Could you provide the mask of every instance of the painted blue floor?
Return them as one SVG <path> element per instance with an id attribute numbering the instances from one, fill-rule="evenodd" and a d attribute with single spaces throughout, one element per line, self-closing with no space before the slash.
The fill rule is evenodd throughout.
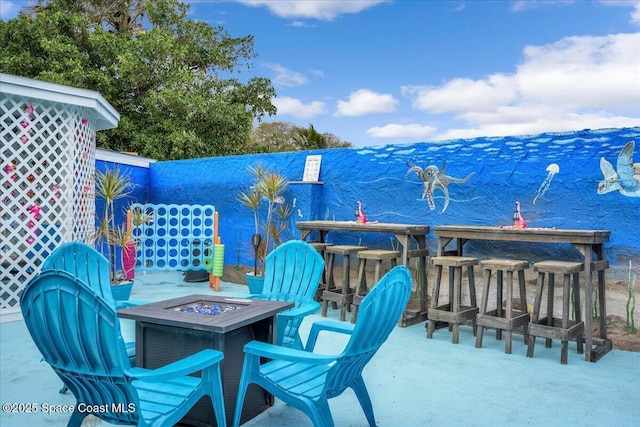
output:
<path id="1" fill-rule="evenodd" d="M 640 421 L 640 353 L 614 350 L 595 363 L 585 362 L 583 355 L 575 354 L 575 344 L 570 346 L 569 365 L 560 365 L 560 346 L 555 341 L 552 349 L 544 348 L 544 340 L 538 340 L 534 358 L 525 358 L 526 349 L 521 336 L 514 337 L 513 354 L 504 354 L 504 341 L 496 341 L 493 331 L 486 332 L 482 349 L 474 348 L 475 339 L 469 326 L 461 328 L 460 344 L 451 344 L 451 335 L 446 329 L 435 331 L 433 339 L 426 339 L 424 322 L 407 328 L 396 328 L 388 340 L 365 368 L 364 375 L 372 400 L 377 422 L 379 426 L 555 426 L 638 426 Z M 70 414 L 62 412 L 46 413 L 42 409 L 56 405 L 74 405 L 74 396 L 58 394 L 61 382 L 48 366 L 40 361 L 40 355 L 32 342 L 23 321 L 0 323 L 0 399 L 3 403 L 33 403 L 38 411 L 34 413 L 0 413 L 0 426 L 65 426 Z M 195 293 L 213 293 L 206 283 L 184 283 L 180 273 L 155 273 L 138 276 L 131 300 L 155 301 Z M 311 426 L 309 419 L 299 411 L 278 401 L 272 408 L 244 425 L 249 426 Z M 366 426 L 367 422 L 353 393 L 349 390 L 329 402 L 336 426 Z M 317 350 L 326 353 L 337 353 L 346 340 L 324 334 L 318 343 Z M 239 296 L 247 294 L 246 286 L 222 283 L 220 294 Z M 123 321 L 124 339 L 133 340 L 133 322 Z M 303 338 L 307 334 L 311 323 L 322 318 L 318 314 L 307 318 L 302 330 Z M 110 425 L 88 416 L 83 426 L 103 426 Z M 329 317 L 337 319 L 337 312 L 330 310 Z"/>

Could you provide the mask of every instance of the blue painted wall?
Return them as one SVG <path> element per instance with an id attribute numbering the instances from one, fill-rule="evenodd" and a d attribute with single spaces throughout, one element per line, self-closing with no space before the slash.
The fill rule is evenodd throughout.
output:
<path id="1" fill-rule="evenodd" d="M 640 263 L 640 196 L 630 197 L 617 191 L 598 195 L 598 183 L 604 179 L 600 164 L 603 157 L 615 167 L 619 153 L 627 141 L 636 141 L 635 161 L 640 163 L 640 127 L 509 137 L 463 139 L 437 143 L 418 143 L 356 148 L 158 162 L 150 164 L 146 201 L 153 203 L 213 203 L 220 213 L 220 236 L 226 247 L 226 264 L 253 263 L 252 250 L 249 243 L 253 221 L 251 212 L 236 201 L 236 195 L 253 181 L 246 167 L 259 164 L 282 173 L 291 181 L 302 180 L 306 155 L 322 154 L 320 184 L 291 184 L 286 199 L 295 204 L 295 217 L 290 225 L 292 238 L 298 235 L 294 220 L 324 219 L 353 220 L 356 200 L 362 200 L 368 221 L 416 223 L 426 223 L 433 226 L 446 224 L 511 225 L 515 202 L 519 200 L 529 227 L 546 227 L 612 230 L 611 241 L 606 245 L 607 257 L 624 278 L 629 260 Z M 489 242 L 470 242 L 467 247 L 471 252 L 486 256 L 508 255 L 536 259 L 544 257 L 580 258 L 572 248 L 563 245 L 497 244 Z M 451 182 L 448 186 L 449 202 L 445 210 L 445 195 L 439 188 L 434 191 L 434 209 L 422 198 L 423 183 L 410 168 L 408 161 L 422 169 L 430 165 L 447 169 L 439 172 L 455 179 L 472 176 L 464 183 Z M 333 241 L 388 247 L 392 244 L 388 235 L 361 234 L 329 234 Z M 433 233 L 429 243 L 432 250 L 437 248 Z"/>

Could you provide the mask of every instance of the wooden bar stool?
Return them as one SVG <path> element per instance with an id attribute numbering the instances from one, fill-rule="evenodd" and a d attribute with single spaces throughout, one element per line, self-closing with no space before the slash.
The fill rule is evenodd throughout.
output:
<path id="1" fill-rule="evenodd" d="M 561 364 L 567 364 L 568 358 L 568 341 L 576 339 L 578 355 L 583 353 L 583 343 L 584 323 L 581 319 L 580 304 L 579 272 L 584 270 L 584 263 L 578 262 L 554 261 L 543 261 L 534 264 L 534 270 L 539 272 L 538 277 L 533 311 L 529 325 L 529 341 L 527 357 L 533 357 L 536 336 L 546 338 L 546 347 L 551 349 L 552 339 L 561 340 Z M 563 274 L 563 293 L 562 318 L 554 317 L 553 309 L 554 301 L 554 286 L 555 274 Z M 548 274 L 547 310 L 545 318 L 540 318 L 541 301 L 544 288 L 544 276 Z M 576 320 L 570 320 L 570 298 L 571 292 L 570 285 L 572 275 L 573 277 L 573 291 L 575 306 Z"/>
<path id="2" fill-rule="evenodd" d="M 368 248 L 364 246 L 344 245 L 333 245 L 326 248 L 326 252 L 328 256 L 327 279 L 327 290 L 324 290 L 322 296 L 322 308 L 321 313 L 323 317 L 326 317 L 328 309 L 328 303 L 333 302 L 339 305 L 341 310 L 340 317 L 340 321 L 345 321 L 346 317 L 346 311 L 349 310 L 353 299 L 353 292 L 350 283 L 350 269 L 351 263 L 350 256 Z M 341 290 L 334 289 L 335 287 L 334 275 L 335 259 L 336 255 L 343 255 L 343 269 Z"/>
<path id="3" fill-rule="evenodd" d="M 420 299 L 420 313 L 425 313 L 427 310 L 426 304 L 427 298 L 426 294 L 428 285 L 428 263 L 429 249 L 414 249 L 409 251 L 409 258 L 412 259 L 417 258 L 416 279 L 418 288 L 417 289 Z"/>
<path id="4" fill-rule="evenodd" d="M 333 245 L 333 243 L 310 242 L 309 244 L 315 248 L 325 261 L 325 268 L 322 275 L 321 281 L 315 295 L 314 299 L 317 301 L 321 301 L 322 293 L 324 290 L 328 290 L 327 281 L 327 268 L 328 262 L 327 257 L 326 248 Z"/>
<path id="5" fill-rule="evenodd" d="M 475 348 L 482 348 L 484 328 L 491 328 L 496 329 L 496 339 L 500 340 L 502 336 L 502 330 L 506 331 L 505 353 L 512 354 L 512 332 L 518 328 L 523 328 L 524 336 L 524 344 L 528 343 L 527 327 L 530 319 L 527 307 L 525 280 L 524 270 L 529 268 L 529 261 L 501 259 L 490 259 L 481 261 L 481 265 L 485 272 L 485 280 L 480 310 L 476 318 L 477 331 Z M 496 309 L 489 311 L 488 304 L 491 282 L 492 271 L 496 271 Z M 514 310 L 512 302 L 514 291 L 513 287 L 514 271 L 518 274 L 520 297 L 520 310 Z M 506 294 L 504 298 L 506 302 L 506 311 L 502 309 L 503 297 L 503 280 L 505 271 L 507 276 L 506 285 Z"/>
<path id="6" fill-rule="evenodd" d="M 478 310 L 476 298 L 475 284 L 473 267 L 479 263 L 476 258 L 457 256 L 440 256 L 431 258 L 432 263 L 436 266 L 436 280 L 431 307 L 428 309 L 427 338 L 432 338 L 433 333 L 436 328 L 436 322 L 441 321 L 449 324 L 449 329 L 453 332 L 452 342 L 457 345 L 459 338 L 459 325 L 471 321 L 475 333 L 476 326 L 475 321 Z M 449 302 L 445 304 L 439 305 L 439 298 L 443 267 L 448 267 L 449 271 Z M 470 299 L 470 306 L 465 306 L 461 305 L 461 298 L 463 267 L 467 267 L 467 271 Z"/>
<path id="7" fill-rule="evenodd" d="M 366 265 L 368 260 L 375 261 L 373 286 L 377 284 L 381 277 L 382 263 L 385 260 L 389 260 L 391 269 L 397 265 L 397 261 L 401 256 L 401 252 L 390 250 L 364 250 L 357 253 L 359 274 L 358 275 L 357 287 L 352 302 L 353 306 L 352 311 L 351 323 L 355 323 L 357 315 L 358 307 L 364 297 L 368 291 L 366 280 Z"/>

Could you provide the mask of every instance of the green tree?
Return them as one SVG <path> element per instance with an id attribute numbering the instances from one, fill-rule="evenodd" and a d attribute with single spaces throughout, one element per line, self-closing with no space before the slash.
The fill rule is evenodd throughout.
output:
<path id="1" fill-rule="evenodd" d="M 295 137 L 297 134 L 297 128 L 294 124 L 286 122 L 276 121 L 274 122 L 263 122 L 253 129 L 250 141 L 252 152 L 273 152 L 296 151 L 297 147 Z"/>
<path id="2" fill-rule="evenodd" d="M 298 127 L 297 130 L 297 134 L 294 139 L 299 150 L 306 150 L 319 149 L 334 148 L 349 147 L 353 145 L 349 142 L 343 141 L 336 136 L 330 133 L 319 133 L 311 123 L 308 128 Z"/>
<path id="3" fill-rule="evenodd" d="M 255 153 L 262 152 L 272 152 L 295 151 L 317 149 L 331 148 L 352 147 L 351 143 L 342 140 L 338 137 L 330 133 L 320 133 L 315 130 L 314 126 L 310 124 L 308 128 L 300 127 L 288 122 L 274 121 L 276 122 L 263 122 L 253 129 L 249 145 L 246 151 Z"/>
<path id="4" fill-rule="evenodd" d="M 222 27 L 213 27 L 204 22 L 186 19 L 189 6 L 174 0 L 41 0 L 14 19 L 0 23 L 0 68 L 2 72 L 98 91 L 122 114 L 118 127 L 98 134 L 97 146 L 118 151 L 130 151 L 161 160 L 241 154 L 247 147 L 254 121 L 277 112 L 271 101 L 276 92 L 267 78 L 254 77 L 243 83 L 233 76 L 242 69 L 251 67 L 251 60 L 255 58 L 252 35 L 233 39 Z"/>

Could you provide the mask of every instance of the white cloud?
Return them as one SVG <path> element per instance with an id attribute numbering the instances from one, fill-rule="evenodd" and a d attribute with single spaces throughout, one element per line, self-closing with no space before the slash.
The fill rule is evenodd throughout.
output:
<path id="1" fill-rule="evenodd" d="M 640 126 L 640 33 L 611 35 L 600 37 L 568 37 L 554 43 L 542 46 L 529 46 L 524 49 L 524 59 L 513 74 L 492 75 L 480 80 L 455 78 L 438 87 L 406 86 L 402 88 L 403 95 L 410 97 L 414 108 L 430 113 L 453 113 L 457 121 L 464 125 L 459 129 L 451 129 L 435 138 L 442 139 L 483 136 L 498 136 L 556 131 L 565 131 L 589 128 L 623 127 Z"/>
<path id="2" fill-rule="evenodd" d="M 396 106 L 399 102 L 389 94 L 380 94 L 367 89 L 360 89 L 351 93 L 348 101 L 337 100 L 337 109 L 336 116 L 360 116 L 373 113 L 387 113 L 395 111 Z"/>
<path id="3" fill-rule="evenodd" d="M 261 65 L 272 70 L 275 74 L 275 76 L 271 78 L 271 80 L 275 86 L 286 87 L 293 87 L 300 86 L 306 84 L 308 80 L 303 74 L 296 72 L 290 70 L 278 64 L 266 63 Z"/>
<path id="4" fill-rule="evenodd" d="M 518 68 L 514 77 L 522 98 L 575 109 L 586 108 L 627 108 L 640 105 L 640 33 L 611 35 L 602 37 L 569 37 L 547 46 L 529 46 L 524 49 L 525 61 Z"/>
<path id="5" fill-rule="evenodd" d="M 278 116 L 283 115 L 290 115 L 297 118 L 310 118 L 326 112 L 325 105 L 323 102 L 318 101 L 314 101 L 308 104 L 304 104 L 301 100 L 289 97 L 277 97 L 272 100 L 273 105 L 276 106 Z"/>
<path id="6" fill-rule="evenodd" d="M 512 77 L 498 74 L 490 76 L 484 80 L 473 80 L 465 78 L 456 78 L 439 87 L 403 86 L 400 91 L 405 95 L 413 98 L 413 106 L 418 109 L 438 113 L 464 110 L 468 108 L 483 110 L 492 109 L 499 105 L 510 102 L 516 98 L 516 89 Z"/>
<path id="7" fill-rule="evenodd" d="M 253 7 L 265 6 L 274 14 L 279 17 L 291 19 L 296 18 L 306 18 L 330 21 L 343 14 L 352 13 L 357 13 L 382 3 L 390 2 L 390 0 L 334 0 L 312 1 L 286 0 L 239 0 L 240 3 Z"/>
<path id="8" fill-rule="evenodd" d="M 599 2 L 608 6 L 615 6 L 628 8 L 630 7 L 633 9 L 630 13 L 630 23 L 640 26 L 640 0 L 599 0 Z"/>
<path id="9" fill-rule="evenodd" d="M 401 124 L 387 124 L 386 126 L 374 127 L 367 129 L 366 133 L 372 136 L 380 138 L 405 138 L 414 139 L 427 138 L 431 136 L 435 133 L 436 129 L 435 127 L 419 125 L 420 124 L 409 124 L 405 125 Z"/>
<path id="10" fill-rule="evenodd" d="M 516 122 L 500 121 L 484 123 L 481 127 L 469 128 L 452 128 L 434 137 L 433 140 L 445 140 L 463 138 L 471 138 L 487 136 L 502 136 L 532 134 L 551 132 L 560 132 L 586 129 L 619 128 L 640 126 L 640 121 L 637 117 L 619 116 L 614 116 L 605 112 L 583 113 L 576 113 L 556 110 L 556 114 L 535 115 L 535 120 L 523 123 L 522 121 Z M 525 116 L 519 113 L 519 119 Z M 539 106 L 539 110 L 545 109 Z"/>
<path id="11" fill-rule="evenodd" d="M 18 13 L 21 9 L 21 6 L 16 3 L 12 1 L 0 0 L 0 19 L 5 21 L 17 17 Z"/>
<path id="12" fill-rule="evenodd" d="M 640 1 L 635 3 L 635 5 L 634 9 L 631 13 L 631 22 L 635 24 L 636 25 L 640 26 Z"/>
<path id="13" fill-rule="evenodd" d="M 523 0 L 517 0 L 512 3 L 511 7 L 511 11 L 516 12 L 526 11 L 527 10 L 544 8 L 550 6 L 566 6 L 571 4 L 575 2 L 575 0 L 546 0 L 543 2 L 539 1 Z"/>

